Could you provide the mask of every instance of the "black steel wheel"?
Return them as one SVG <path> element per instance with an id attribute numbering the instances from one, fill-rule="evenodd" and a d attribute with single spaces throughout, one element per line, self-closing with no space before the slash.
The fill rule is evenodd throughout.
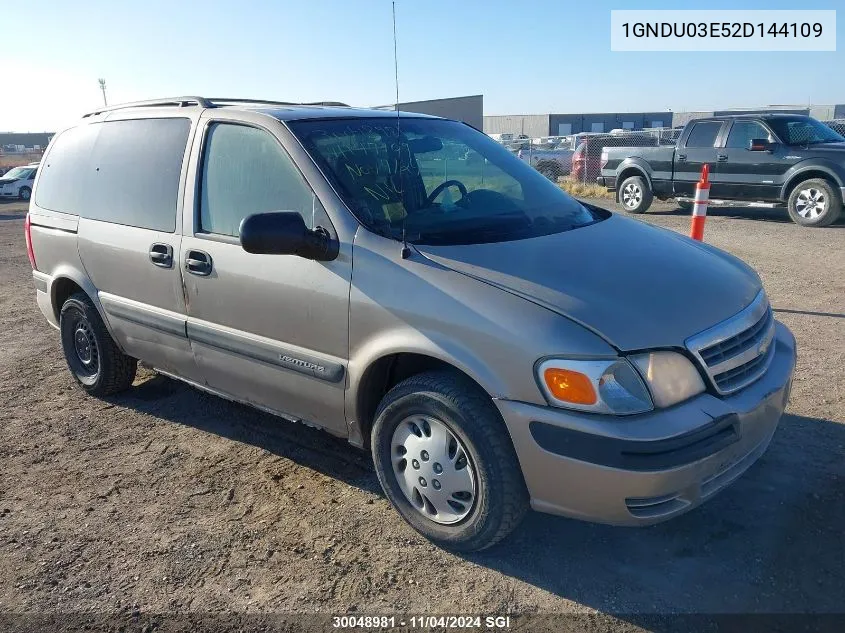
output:
<path id="1" fill-rule="evenodd" d="M 87 392 L 97 396 L 103 396 L 125 390 L 132 384 L 136 372 L 137 360 L 123 353 L 111 337 L 102 319 L 88 296 L 83 293 L 76 293 L 66 300 L 60 313 L 60 328 L 62 345 L 67 364 L 74 378 Z"/>

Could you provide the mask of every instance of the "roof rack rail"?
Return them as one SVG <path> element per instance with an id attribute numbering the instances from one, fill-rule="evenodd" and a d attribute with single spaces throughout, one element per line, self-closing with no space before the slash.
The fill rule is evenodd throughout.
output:
<path id="1" fill-rule="evenodd" d="M 206 99 L 213 104 L 241 103 L 246 104 L 269 105 L 292 106 L 327 106 L 350 107 L 348 104 L 336 101 L 324 101 L 303 103 L 295 102 L 287 102 L 261 99 L 241 98 L 224 98 L 213 97 Z"/>
<path id="2" fill-rule="evenodd" d="M 100 114 L 106 112 L 129 108 L 144 107 L 167 106 L 176 106 L 183 107 L 191 105 L 197 105 L 204 108 L 213 107 L 213 104 L 206 98 L 194 96 L 181 97 L 157 99 L 124 103 L 112 106 L 105 106 L 96 110 L 84 114 L 83 118 Z"/>
<path id="3" fill-rule="evenodd" d="M 275 101 L 271 100 L 244 98 L 227 98 L 213 97 L 206 99 L 212 104 L 208 107 L 213 107 L 217 104 L 227 104 L 231 103 L 236 104 L 246 104 L 269 105 L 291 106 L 300 104 L 291 102 Z"/>
<path id="4" fill-rule="evenodd" d="M 298 105 L 315 106 L 323 106 L 346 107 L 351 107 L 350 105 L 342 102 L 336 101 L 321 101 L 317 102 L 302 103 Z"/>
<path id="5" fill-rule="evenodd" d="M 184 107 L 194 105 L 204 108 L 212 108 L 227 104 L 244 104 L 290 106 L 322 106 L 351 107 L 347 104 L 335 101 L 325 101 L 305 103 L 300 103 L 244 98 L 223 98 L 217 97 L 209 98 L 194 96 L 167 98 L 132 102 L 99 108 L 83 115 L 84 118 L 116 110 L 143 107 L 170 106 Z"/>

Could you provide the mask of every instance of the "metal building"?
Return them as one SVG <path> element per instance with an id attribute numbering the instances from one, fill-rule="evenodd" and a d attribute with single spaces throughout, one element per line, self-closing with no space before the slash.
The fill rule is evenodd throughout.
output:
<path id="1" fill-rule="evenodd" d="M 5 153 L 32 150 L 43 150 L 48 144 L 54 133 L 4 133 L 0 132 L 0 151 Z"/>
<path id="2" fill-rule="evenodd" d="M 547 114 L 531 115 L 497 115 L 484 117 L 484 132 L 490 134 L 510 133 L 515 134 L 524 134 L 529 137 L 550 136 L 560 136 L 586 132 L 609 132 L 614 129 L 627 129 L 636 130 L 657 127 L 670 127 L 672 123 L 672 112 L 663 112 Z"/>
<path id="3" fill-rule="evenodd" d="M 483 124 L 483 95 L 465 96 L 399 103 L 399 110 L 433 115 L 466 122 L 481 131 Z M 384 106 L 376 106 L 380 109 L 396 109 L 395 104 Z"/>

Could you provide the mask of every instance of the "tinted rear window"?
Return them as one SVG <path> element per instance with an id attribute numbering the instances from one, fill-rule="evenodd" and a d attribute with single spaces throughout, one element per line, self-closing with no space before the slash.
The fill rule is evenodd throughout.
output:
<path id="1" fill-rule="evenodd" d="M 75 214 L 87 218 L 171 233 L 175 228 L 176 206 L 180 174 L 190 126 L 190 119 L 164 119 L 160 118 L 116 121 L 89 125 L 67 131 L 58 138 L 50 152 L 36 194 L 36 203 L 44 208 Z"/>
<path id="2" fill-rule="evenodd" d="M 78 215 L 83 202 L 81 196 L 85 189 L 81 184 L 89 170 L 90 158 L 99 125 L 84 125 L 63 132 L 56 138 L 41 166 L 41 177 L 35 192 L 35 203 L 42 208 Z"/>

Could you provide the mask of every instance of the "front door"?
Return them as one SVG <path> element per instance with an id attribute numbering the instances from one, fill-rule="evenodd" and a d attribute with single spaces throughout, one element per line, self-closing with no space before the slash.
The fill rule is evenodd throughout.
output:
<path id="1" fill-rule="evenodd" d="M 702 168 L 704 164 L 710 164 L 711 182 L 710 198 L 717 198 L 719 193 L 716 180 L 717 146 L 723 122 L 706 120 L 693 123 L 689 131 L 676 150 L 673 176 L 674 190 L 677 195 L 691 197 L 695 195 L 695 184 L 699 181 Z"/>
<path id="2" fill-rule="evenodd" d="M 334 229 L 324 209 L 271 128 L 281 124 L 263 115 L 245 115 L 256 122 L 247 124 L 221 113 L 203 114 L 201 153 L 198 157 L 193 214 L 186 212 L 180 259 L 184 277 L 188 319 L 188 334 L 197 362 L 209 387 L 239 400 L 320 425 L 337 434 L 347 435 L 343 411 L 346 364 L 348 353 L 348 305 L 351 274 L 350 251 L 341 246 L 341 255 L 333 261 L 319 262 L 291 255 L 262 255 L 246 253 L 239 244 L 239 227 L 242 219 L 250 214 L 274 211 L 295 211 L 301 213 L 309 229 L 321 226 L 334 235 Z"/>
<path id="3" fill-rule="evenodd" d="M 778 201 L 786 173 L 790 167 L 801 159 L 797 156 L 790 156 L 789 148 L 777 143 L 774 135 L 763 123 L 752 120 L 736 120 L 731 125 L 724 148 L 719 151 L 719 179 L 725 190 L 724 197 L 749 201 Z M 749 144 L 752 139 L 766 139 L 773 144 L 771 151 L 750 151 Z"/>

